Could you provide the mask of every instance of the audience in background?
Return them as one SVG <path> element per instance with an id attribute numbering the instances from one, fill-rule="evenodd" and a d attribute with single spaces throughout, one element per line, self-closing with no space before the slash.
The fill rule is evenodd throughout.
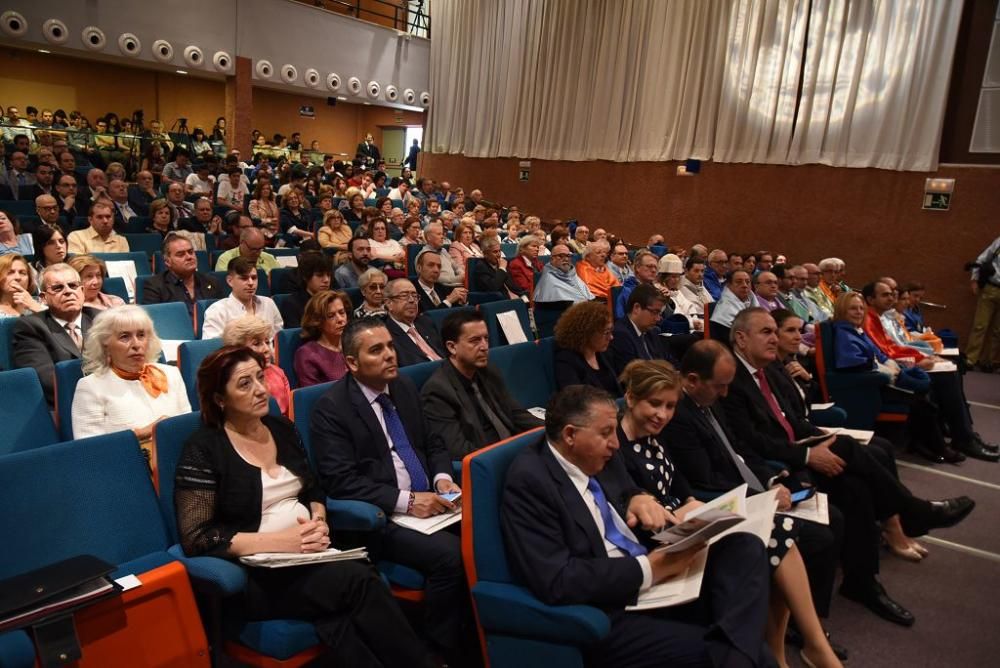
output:
<path id="1" fill-rule="evenodd" d="M 658 359 L 665 360 L 671 358 L 661 337 L 658 325 L 662 318 L 666 303 L 666 299 L 653 285 L 638 285 L 630 294 L 626 307 L 626 317 L 617 320 L 614 324 L 610 350 L 613 366 L 617 374 L 621 374 L 627 364 L 636 359 L 649 360 Z"/>
<path id="2" fill-rule="evenodd" d="M 516 257 L 508 262 L 507 271 L 513 284 L 517 289 L 519 294 L 532 296 L 536 279 L 544 267 L 538 258 L 540 247 L 545 243 L 533 235 L 529 234 L 521 237 L 518 241 L 518 249 Z"/>
<path id="3" fill-rule="evenodd" d="M 108 277 L 107 267 L 104 261 L 88 254 L 74 255 L 67 263 L 79 273 L 82 284 L 84 296 L 84 306 L 102 310 L 122 305 L 126 303 L 120 296 L 102 293 L 104 279 Z"/>
<path id="4" fill-rule="evenodd" d="M 534 302 L 551 303 L 574 303 L 593 300 L 595 296 L 584 282 L 577 274 L 572 262 L 572 254 L 568 246 L 561 244 L 552 246 L 551 261 L 543 267 L 541 275 L 536 283 L 534 297 Z"/>
<path id="5" fill-rule="evenodd" d="M 429 310 L 464 305 L 468 298 L 468 291 L 463 287 L 450 288 L 438 282 L 441 274 L 442 257 L 438 253 L 425 249 L 418 254 L 415 261 L 417 276 L 413 283 L 417 290 L 419 312 L 423 313 Z"/>
<path id="6" fill-rule="evenodd" d="M 231 320 L 247 315 L 256 315 L 270 326 L 272 338 L 284 325 L 277 307 L 271 298 L 257 295 L 258 273 L 250 261 L 242 257 L 237 257 L 229 262 L 226 280 L 231 289 L 229 296 L 214 303 L 206 310 L 204 323 L 201 333 L 203 339 L 220 337 L 227 323 Z"/>
<path id="7" fill-rule="evenodd" d="M 609 244 L 604 239 L 586 243 L 582 259 L 576 263 L 576 273 L 596 299 L 605 302 L 610 301 L 611 288 L 621 285 L 607 266 L 607 258 L 609 250 Z"/>
<path id="8" fill-rule="evenodd" d="M 464 285 L 465 269 L 464 260 L 457 263 L 445 246 L 446 239 L 443 225 L 439 222 L 432 222 L 425 227 L 424 232 L 426 243 L 426 248 L 441 256 L 441 273 L 438 281 L 448 287 L 459 287 Z"/>
<path id="9" fill-rule="evenodd" d="M 345 292 L 325 290 L 315 294 L 306 305 L 301 321 L 301 336 L 304 342 L 295 352 L 294 367 L 300 388 L 341 379 L 348 372 L 342 347 L 342 336 L 345 328 L 351 317 L 351 302 Z"/>
<path id="10" fill-rule="evenodd" d="M 317 235 L 317 241 L 323 249 L 332 248 L 339 252 L 347 252 L 348 244 L 353 235 L 352 231 L 345 221 L 342 213 L 338 210 L 331 210 L 324 213 L 321 226 Z"/>
<path id="11" fill-rule="evenodd" d="M 358 287 L 359 276 L 368 270 L 371 259 L 371 253 L 370 240 L 364 237 L 356 236 L 350 239 L 347 245 L 348 259 L 337 268 L 334 273 L 335 285 L 341 289 Z"/>
<path id="12" fill-rule="evenodd" d="M 15 216 L 0 210 L 0 256 L 8 254 L 30 255 L 34 253 L 32 234 L 22 233 L 20 224 Z"/>
<path id="13" fill-rule="evenodd" d="M 252 266 L 269 274 L 271 270 L 280 266 L 276 258 L 265 251 L 266 245 L 264 235 L 260 230 L 251 226 L 242 230 L 239 237 L 239 245 L 221 254 L 216 262 L 215 271 L 227 271 L 231 261 L 238 257 L 244 260 Z M 242 228 L 242 218 L 240 224 Z"/>
<path id="14" fill-rule="evenodd" d="M 162 246 L 162 253 L 165 270 L 157 275 L 145 279 L 142 294 L 142 304 L 154 304 L 170 302 L 180 302 L 185 304 L 190 316 L 194 315 L 195 301 L 221 298 L 223 294 L 222 288 L 213 276 L 198 271 L 198 261 L 190 233 L 181 231 L 167 233 Z"/>

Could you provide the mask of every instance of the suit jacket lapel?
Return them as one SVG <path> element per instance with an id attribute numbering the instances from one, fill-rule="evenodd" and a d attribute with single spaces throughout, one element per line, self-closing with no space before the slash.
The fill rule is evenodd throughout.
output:
<path id="1" fill-rule="evenodd" d="M 746 385 L 749 396 L 756 406 L 758 411 L 761 411 L 772 424 L 783 432 L 785 431 L 772 412 L 765 398 L 761 389 L 741 361 L 737 361 L 738 374 Z M 775 390 L 772 386 L 772 394 Z"/>
<path id="2" fill-rule="evenodd" d="M 450 389 L 455 395 L 457 401 L 461 408 L 463 421 L 468 423 L 475 429 L 478 442 L 483 442 L 485 438 L 478 420 L 478 410 L 472 403 L 468 395 L 460 378 L 458 378 L 458 372 L 447 360 L 442 363 L 446 369 L 445 376 L 449 383 Z M 483 386 L 480 382 L 480 390 L 483 391 Z"/>
<path id="3" fill-rule="evenodd" d="M 546 439 L 542 437 L 540 445 L 541 456 L 572 518 L 587 536 L 595 556 L 607 555 L 603 539 L 599 532 L 591 514 L 579 493 L 559 463 L 551 453 Z"/>
<path id="4" fill-rule="evenodd" d="M 52 336 L 53 342 L 55 345 L 62 349 L 73 358 L 81 358 L 81 352 L 76 346 L 66 330 L 58 324 L 50 312 L 46 312 L 44 320 Z M 83 321 L 84 336 L 89 328 L 88 318 L 84 316 Z"/>
<path id="5" fill-rule="evenodd" d="M 352 376 L 348 376 L 350 398 L 355 410 L 370 432 L 373 441 L 384 460 L 391 464 L 391 456 L 385 434 L 371 406 L 364 395 L 358 383 Z"/>

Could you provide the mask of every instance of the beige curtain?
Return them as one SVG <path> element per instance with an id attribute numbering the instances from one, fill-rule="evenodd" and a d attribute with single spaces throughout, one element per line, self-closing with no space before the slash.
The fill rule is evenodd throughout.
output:
<path id="1" fill-rule="evenodd" d="M 434 28 L 431 50 L 431 105 L 426 142 L 432 151 L 480 157 L 513 157 L 568 160 L 652 161 L 693 158 L 732 162 L 808 163 L 924 170 L 934 168 L 962 2 L 939 0 L 490 0 L 432 0 Z"/>

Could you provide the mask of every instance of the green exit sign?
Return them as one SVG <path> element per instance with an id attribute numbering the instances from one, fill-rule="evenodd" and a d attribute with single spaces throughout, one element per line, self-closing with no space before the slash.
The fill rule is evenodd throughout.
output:
<path id="1" fill-rule="evenodd" d="M 927 210 L 946 211 L 950 209 L 950 201 L 952 197 L 952 193 L 925 193 L 923 204 L 923 209 Z"/>

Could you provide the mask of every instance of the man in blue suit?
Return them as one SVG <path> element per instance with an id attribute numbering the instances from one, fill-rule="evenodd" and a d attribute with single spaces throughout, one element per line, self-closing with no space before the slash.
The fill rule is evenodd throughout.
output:
<path id="1" fill-rule="evenodd" d="M 513 573 L 543 602 L 550 605 L 586 604 L 601 608 L 611 617 L 611 632 L 597 644 L 584 649 L 586 664 L 609 666 L 665 665 L 750 667 L 776 665 L 763 640 L 768 604 L 769 576 L 763 544 L 753 535 L 738 533 L 726 537 L 710 548 L 699 600 L 685 605 L 644 611 L 626 611 L 647 588 L 685 571 L 701 553 L 699 548 L 673 554 L 647 549 L 641 529 L 661 529 L 673 516 L 633 483 L 618 452 L 616 404 L 610 395 L 595 387 L 577 385 L 564 388 L 547 405 L 545 437 L 520 452 L 508 471 L 501 504 L 502 531 Z"/>
<path id="2" fill-rule="evenodd" d="M 626 304 L 626 317 L 617 320 L 614 327 L 611 351 L 615 372 L 620 374 L 629 361 L 636 359 L 663 359 L 674 362 L 661 339 L 659 325 L 667 301 L 655 286 L 644 284 L 638 286 L 632 291 Z"/>

